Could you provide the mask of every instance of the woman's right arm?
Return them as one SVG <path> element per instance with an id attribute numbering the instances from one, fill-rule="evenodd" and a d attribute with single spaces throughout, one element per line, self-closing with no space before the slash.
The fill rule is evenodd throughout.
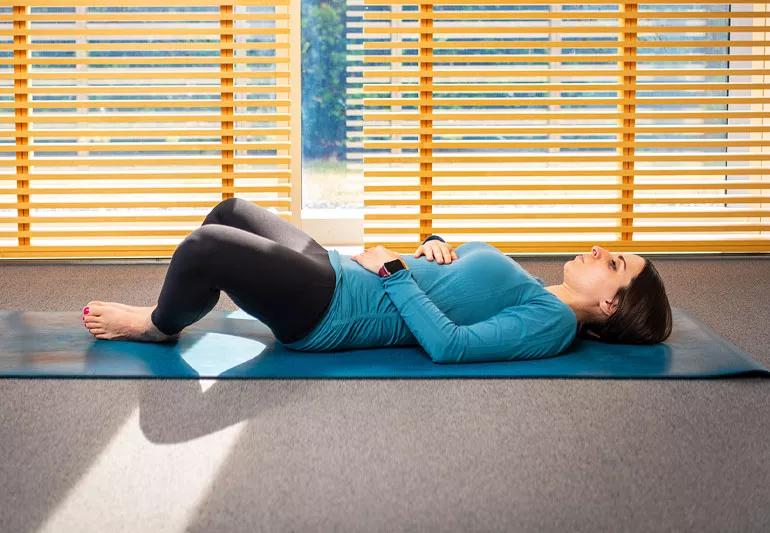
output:
<path id="1" fill-rule="evenodd" d="M 461 325 L 454 322 L 433 302 L 415 281 L 410 270 L 402 269 L 382 279 L 383 287 L 417 341 L 435 363 L 460 363 L 504 361 L 550 357 L 561 353 L 572 341 L 576 327 L 575 314 L 564 312 L 564 306 L 555 304 L 553 298 L 541 296 L 522 304 L 504 308 L 495 315 L 473 324 Z"/>

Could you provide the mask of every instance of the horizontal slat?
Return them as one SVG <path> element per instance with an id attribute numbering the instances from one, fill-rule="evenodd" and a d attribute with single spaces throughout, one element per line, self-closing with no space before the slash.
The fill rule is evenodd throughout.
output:
<path id="1" fill-rule="evenodd" d="M 150 229 L 130 229 L 111 228 L 104 230 L 72 230 L 30 230 L 0 231 L 0 237 L 92 237 L 117 237 L 122 236 L 131 237 L 148 236 L 152 237 L 173 236 L 184 237 L 190 233 L 189 229 L 156 228 Z M 479 226 L 444 228 L 436 230 L 446 233 L 458 234 L 477 233 L 489 234 L 504 233 L 545 233 L 558 234 L 581 233 L 616 233 L 629 230 L 629 226 L 613 225 L 602 225 L 598 226 Z M 770 224 L 748 224 L 714 225 L 633 226 L 634 233 L 693 233 L 706 232 L 714 234 L 727 233 L 746 233 L 770 230 Z M 386 235 L 419 232 L 419 226 L 386 228 L 373 226 L 365 228 L 367 235 Z"/>
<path id="2" fill-rule="evenodd" d="M 415 4 L 430 5 L 468 5 L 468 0 L 415 0 L 364 0 L 364 6 L 384 5 L 388 6 L 393 5 L 411 5 Z M 637 5 L 641 2 L 637 0 L 581 0 L 579 4 L 586 5 L 608 5 L 612 6 Z M 521 5 L 523 0 L 474 0 L 473 5 Z M 657 5 L 661 4 L 670 5 L 689 5 L 693 3 L 693 0 L 644 0 L 644 5 Z M 526 5 L 574 4 L 574 0 L 526 0 Z M 698 0 L 698 4 L 706 5 L 713 4 L 724 4 L 726 0 Z M 732 0 L 730 4 L 754 4 L 757 0 Z"/>
<path id="3" fill-rule="evenodd" d="M 43 51 L 47 52 L 58 51 L 116 51 L 125 50 L 147 52 L 147 42 L 133 43 L 97 43 L 93 42 L 79 43 L 42 43 L 14 42 L 12 43 L 0 43 L 0 51 Z M 286 42 L 229 42 L 221 40 L 214 42 L 201 43 L 187 42 L 152 42 L 152 51 L 212 51 L 231 50 L 242 51 L 288 49 L 290 44 Z"/>
<path id="4" fill-rule="evenodd" d="M 377 93 L 432 91 L 432 93 L 455 92 L 488 92 L 511 91 L 575 91 L 579 92 L 592 91 L 620 91 L 627 90 L 629 85 L 621 83 L 549 83 L 545 82 L 532 84 L 520 83 L 458 83 L 448 84 L 424 83 L 372 84 L 364 84 L 360 93 Z M 646 91 L 675 90 L 700 90 L 698 91 L 765 89 L 770 87 L 769 83 L 713 83 L 709 82 L 687 83 L 672 82 L 664 83 L 658 83 L 638 82 L 633 88 L 638 92 Z"/>
<path id="5" fill-rule="evenodd" d="M 456 135 L 479 135 L 502 134 L 512 135 L 542 133 L 593 134 L 606 133 L 610 134 L 633 133 L 641 135 L 653 133 L 705 133 L 709 134 L 718 133 L 741 133 L 770 131 L 770 125 L 715 125 L 693 124 L 658 125 L 640 125 L 635 124 L 627 126 L 592 125 L 586 126 L 554 125 L 534 126 L 496 126 L 474 125 L 450 126 L 364 126 L 363 131 L 364 135 L 417 135 L 421 134 Z"/>
<path id="6" fill-rule="evenodd" d="M 290 148 L 290 142 L 286 141 L 280 142 L 256 142 L 222 143 L 177 142 L 171 143 L 149 143 L 144 141 L 133 143 L 49 143 L 41 144 L 37 143 L 25 145 L 16 145 L 13 149 L 17 152 L 27 152 L 31 151 L 40 152 L 69 150 L 86 151 L 108 151 L 112 152 L 135 151 L 167 151 L 198 150 L 270 150 L 277 149 L 282 150 Z M 4 145 L 0 144 L 0 152 Z"/>
<path id="7" fill-rule="evenodd" d="M 549 55 L 523 54 L 519 55 L 487 54 L 483 55 L 475 54 L 441 54 L 430 56 L 404 55 L 392 56 L 364 56 L 360 59 L 366 64 L 375 63 L 417 62 L 422 63 L 468 62 L 477 63 L 481 62 L 492 63 L 545 63 L 558 62 L 562 63 L 585 62 L 616 62 L 623 61 L 624 57 L 620 54 L 608 55 L 576 55 L 572 54 L 556 55 Z M 637 64 L 647 62 L 675 62 L 740 61 L 765 61 L 769 59 L 770 55 L 758 54 L 715 54 L 711 55 L 697 54 L 660 55 L 646 54 L 637 54 L 636 59 Z"/>
<path id="8" fill-rule="evenodd" d="M 290 178 L 290 169 L 271 169 L 240 171 L 224 171 L 194 172 L 190 171 L 170 172 L 155 170 L 151 173 L 145 172 L 136 173 L 110 172 L 105 174 L 88 171 L 68 172 L 62 171 L 58 173 L 48 174 L 36 172 L 32 174 L 20 172 L 15 175 L 6 175 L 8 180 L 21 179 L 32 181 L 41 180 L 153 180 L 163 180 L 161 181 L 180 179 L 186 180 L 195 179 L 215 180 L 224 179 L 249 178 L 265 179 L 276 178 Z M 282 184 L 273 187 L 285 187 L 288 185 Z M 4 179 L 4 175 L 0 174 L 0 180 Z"/>
<path id="9" fill-rule="evenodd" d="M 766 182 L 748 181 L 699 182 L 665 183 L 617 183 L 613 184 L 603 183 L 536 183 L 524 184 L 520 183 L 510 184 L 497 184 L 481 183 L 474 181 L 474 183 L 450 185 L 386 185 L 364 184 L 364 193 L 371 192 L 437 192 L 474 191 L 512 191 L 516 190 L 527 191 L 558 191 L 581 190 L 596 191 L 605 190 L 610 191 L 679 190 L 702 189 L 770 189 L 770 181 Z"/>
<path id="10" fill-rule="evenodd" d="M 403 220 L 413 221 L 416 217 L 421 220 L 466 220 L 470 219 L 497 220 L 538 219 L 558 220 L 565 219 L 595 219 L 595 220 L 620 218 L 624 214 L 642 219 L 651 218 L 657 219 L 682 218 L 738 218 L 765 217 L 770 216 L 770 210 L 746 209 L 718 209 L 714 210 L 660 211 L 655 212 L 635 210 L 633 213 L 584 211 L 541 211 L 537 212 L 529 211 L 512 212 L 508 211 L 501 213 L 497 212 L 481 211 L 473 213 L 383 213 L 364 213 L 364 221 Z"/>
<path id="11" fill-rule="evenodd" d="M 713 119 L 766 118 L 770 115 L 767 111 L 701 111 L 643 112 L 579 112 L 557 111 L 545 113 L 521 112 L 486 112 L 465 113 L 459 112 L 451 113 L 444 110 L 440 112 L 429 113 L 403 112 L 388 112 L 384 113 L 364 112 L 365 120 L 377 120 L 402 121 L 431 120 L 435 121 L 450 120 L 472 120 L 477 121 L 488 120 L 571 120 L 606 119 L 610 120 L 629 119 L 691 118 Z"/>
<path id="12" fill-rule="evenodd" d="M 518 170 L 507 168 L 503 169 L 471 168 L 460 170 L 428 169 L 419 170 L 385 169 L 363 169 L 365 177 L 436 177 L 461 177 L 466 178 L 470 176 L 475 178 L 481 176 L 560 176 L 567 175 L 576 176 L 580 175 L 597 176 L 618 176 L 624 174 L 631 176 L 672 176 L 695 175 L 770 175 L 770 168 L 750 167 L 723 167 L 701 168 L 684 167 L 643 169 L 601 169 L 589 167 L 540 169 L 533 169 L 525 168 Z"/>
<path id="13" fill-rule="evenodd" d="M 124 122 L 151 122 L 155 123 L 170 122 L 215 121 L 219 122 L 225 120 L 225 114 L 184 114 L 162 113 L 158 112 L 153 114 L 109 113 L 77 114 L 64 113 L 48 114 L 36 113 L 32 115 L 6 118 L 5 122 L 27 123 L 32 122 L 40 122 L 47 123 L 60 122 L 69 123 L 76 122 L 80 123 L 87 122 L 107 123 Z M 259 114 L 249 113 L 242 113 L 232 116 L 231 121 L 236 120 L 240 122 L 245 121 L 262 121 L 287 122 L 291 116 L 287 113 L 263 113 Z M 140 134 L 142 130 L 136 128 L 136 134 Z"/>
<path id="14" fill-rule="evenodd" d="M 289 71 L 240 71 L 234 70 L 230 72 L 210 71 L 206 72 L 189 70 L 185 68 L 174 72 L 169 72 L 168 69 L 163 69 L 159 72 L 143 70 L 123 70 L 112 69 L 102 72 L 74 70 L 61 71 L 53 73 L 29 72 L 13 73 L 13 80 L 54 80 L 77 79 L 114 79 L 142 81 L 149 79 L 172 79 L 177 80 L 181 77 L 192 79 L 232 78 L 236 79 L 245 78 L 253 79 L 262 78 L 289 78 Z M 88 88 L 82 87 L 80 93 Z"/>
<path id="15" fill-rule="evenodd" d="M 511 135 L 543 133 L 588 134 L 609 133 L 607 134 L 635 133 L 641 135 L 653 133 L 719 133 L 770 132 L 770 125 L 720 125 L 682 124 L 657 126 L 637 125 L 625 127 L 619 126 L 572 126 L 564 125 L 542 126 L 485 126 L 481 125 L 420 127 L 390 126 L 365 126 L 363 134 L 372 135 L 384 134 L 403 135 L 433 134 L 448 135 L 476 135 L 507 134 Z M 33 138 L 76 137 L 150 136 L 157 137 L 178 137 L 204 135 L 213 136 L 223 135 L 225 131 L 232 131 L 234 136 L 285 136 L 289 134 L 288 128 L 276 127 L 224 130 L 216 128 L 187 128 L 183 130 L 158 128 L 117 130 L 113 129 L 34 129 L 23 132 L 15 132 L 11 130 L 0 131 L 0 137 L 26 137 Z"/>
<path id="16" fill-rule="evenodd" d="M 434 41 L 419 43 L 415 40 L 407 41 L 402 40 L 392 41 L 363 41 L 364 50 L 384 49 L 417 48 L 435 49 L 439 48 L 462 49 L 481 48 L 490 49 L 533 48 L 632 48 L 643 49 L 647 48 L 716 47 L 753 47 L 768 46 L 770 41 L 766 40 L 665 40 L 658 41 L 651 40 L 626 39 L 613 41 L 540 41 L 534 40 L 500 41 L 488 40 L 466 41 L 455 40 L 451 41 Z"/>
<path id="17" fill-rule="evenodd" d="M 27 188 L 22 191 L 4 189 L 0 189 L 0 193 L 11 194 L 19 193 L 29 195 L 90 195 L 105 196 L 105 194 L 114 195 L 144 194 L 163 195 L 195 194 L 212 193 L 217 194 L 223 192 L 268 192 L 281 190 L 286 188 L 255 186 L 218 186 L 205 186 L 185 187 L 181 186 L 169 187 L 131 187 L 125 188 L 111 187 L 106 191 L 102 189 L 69 187 L 65 188 Z M 63 202 L 61 207 L 66 207 L 68 202 Z"/>
<path id="18" fill-rule="evenodd" d="M 213 208 L 218 202 L 206 201 L 199 201 L 178 200 L 165 202 L 155 201 L 137 201 L 107 202 L 68 202 L 64 204 L 60 202 L 32 202 L 0 203 L 0 209 L 59 209 L 63 208 L 74 209 L 95 209 L 124 208 L 194 208 Z M 290 199 L 286 198 L 270 198 L 268 199 L 260 199 L 259 204 L 264 207 L 279 207 L 288 208 L 290 204 Z"/>
<path id="19" fill-rule="evenodd" d="M 512 243 L 508 241 L 485 241 L 499 249 L 504 253 L 583 253 L 596 244 L 611 250 L 621 252 L 652 253 L 670 253 L 673 245 L 685 252 L 765 252 L 770 244 L 767 239 L 735 239 L 721 238 L 712 242 L 686 240 L 619 241 L 592 240 L 550 242 L 546 241 Z M 0 258 L 96 258 L 113 257 L 132 258 L 155 257 L 170 257 L 177 245 L 100 245 L 96 250 L 93 246 L 34 246 L 0 247 Z M 413 253 L 420 239 L 416 235 L 412 243 L 364 240 L 364 247 L 375 245 L 382 245 L 398 253 Z M 453 241 L 457 247 L 464 242 Z"/>
<path id="20" fill-rule="evenodd" d="M 552 253 L 581 253 L 591 249 L 595 244 L 616 252 L 653 253 L 657 252 L 670 253 L 672 249 L 682 252 L 766 252 L 770 246 L 770 239 L 764 238 L 746 239 L 730 239 L 721 237 L 711 242 L 704 240 L 662 240 L 636 241 L 590 240 L 549 242 L 541 240 L 535 242 L 531 240 L 521 242 L 485 240 L 486 243 L 497 248 L 503 253 L 531 253 L 535 254 Z M 413 253 L 416 245 L 412 242 L 407 243 L 396 241 L 389 241 L 365 239 L 363 244 L 364 248 L 381 245 L 398 253 Z M 466 241 L 453 240 L 454 246 L 458 247 Z M 419 238 L 415 237 L 414 242 L 419 243 Z"/>
<path id="21" fill-rule="evenodd" d="M 287 156 L 224 157 L 196 157 L 192 156 L 178 157 L 152 157 L 144 156 L 139 159 L 135 157 L 129 158 L 121 158 L 105 157 L 101 158 L 89 157 L 67 158 L 63 159 L 57 158 L 32 158 L 25 160 L 25 165 L 42 166 L 75 166 L 80 165 L 97 166 L 130 165 L 134 166 L 143 165 L 208 165 L 231 164 L 290 164 L 291 158 Z M 5 160 L 9 164 L 13 164 L 12 160 Z M 0 165 L 5 161 L 1 158 Z"/>
<path id="22" fill-rule="evenodd" d="M 259 107 L 272 107 L 289 106 L 291 101 L 283 99 L 235 100 L 228 102 L 217 99 L 209 100 L 121 100 L 117 101 L 113 100 L 52 101 L 36 100 L 24 103 L 19 102 L 15 103 L 9 102 L 8 108 L 22 109 L 55 108 L 98 108 L 102 107 L 123 108 L 146 108 L 165 107 L 176 108 L 180 107 L 189 108 L 223 107 L 230 106 Z M 0 101 L 0 109 L 6 107 Z"/>
<path id="23" fill-rule="evenodd" d="M 471 227 L 435 228 L 436 232 L 450 232 L 454 234 L 481 233 L 495 234 L 502 233 L 550 233 L 554 234 L 573 233 L 609 233 L 626 231 L 632 229 L 634 233 L 709 232 L 715 233 L 730 232 L 756 232 L 770 230 L 770 224 L 736 224 L 728 225 L 720 223 L 709 225 L 645 226 L 634 225 L 631 229 L 627 226 L 616 225 L 610 226 L 553 226 L 539 227 L 517 226 L 497 226 L 493 227 L 485 226 Z M 418 224 L 413 227 L 370 227 L 366 229 L 378 234 L 400 234 L 421 231 Z"/>
<path id="24" fill-rule="evenodd" d="M 579 69 L 541 69 L 537 68 L 521 69 L 474 70 L 472 66 L 466 70 L 462 70 L 457 67 L 449 70 L 445 69 L 439 70 L 416 69 L 412 70 L 401 69 L 383 70 L 367 70 L 362 73 L 364 78 L 376 78 L 387 77 L 391 78 L 418 77 L 461 77 L 484 78 L 506 76 L 519 76 L 526 77 L 547 76 L 551 77 L 570 76 L 576 76 L 587 77 L 586 71 Z M 629 69 L 625 70 L 598 68 L 593 67 L 590 72 L 590 77 L 613 76 L 729 76 L 747 75 L 758 76 L 770 74 L 770 69 L 739 69 L 735 68 L 723 69 L 648 69 Z"/>
<path id="25" fill-rule="evenodd" d="M 747 139 L 731 140 L 716 139 L 688 140 L 669 139 L 653 141 L 634 141 L 612 140 L 590 141 L 557 140 L 549 141 L 529 140 L 477 141 L 470 140 L 422 142 L 416 139 L 409 141 L 367 141 L 363 143 L 363 148 L 368 149 L 434 149 L 438 150 L 457 149 L 467 150 L 490 149 L 500 149 L 585 148 L 619 148 L 626 147 L 651 148 L 655 147 L 664 148 L 708 148 L 758 146 L 770 146 L 770 140 L 751 140 Z"/>
<path id="26" fill-rule="evenodd" d="M 128 237 L 186 237 L 194 228 L 188 229 L 130 229 L 122 230 L 118 229 L 112 230 L 84 230 L 30 231 L 8 232 L 0 231 L 0 238 L 12 238 L 16 237 L 39 238 L 62 238 L 66 237 L 91 238 Z M 93 245 L 99 245 L 97 240 Z"/>
<path id="27" fill-rule="evenodd" d="M 562 25 L 550 26 L 485 25 L 481 22 L 477 25 L 451 26 L 425 26 L 419 27 L 405 26 L 363 27 L 363 35 L 421 34 L 433 35 L 438 34 L 460 34 L 464 35 L 481 34 L 527 34 L 531 33 L 552 34 L 585 34 L 630 32 L 632 30 L 621 25 L 583 26 L 566 26 Z M 664 26 L 654 25 L 650 26 L 638 25 L 633 28 L 635 34 L 653 33 L 657 34 L 666 33 L 708 33 L 767 32 L 770 26 L 750 25 L 722 26 L 713 25 L 693 26 Z"/>
<path id="28" fill-rule="evenodd" d="M 223 2 L 211 0 L 163 0 L 163 7 L 217 7 Z M 66 6 L 94 6 L 115 7 L 115 0 L 66 0 Z M 289 5 L 289 0 L 237 0 L 237 4 L 243 6 L 285 6 Z M 121 0 L 119 5 L 122 7 L 158 7 L 158 0 Z M 52 0 L 12 0 L 13 6 L 43 7 L 52 5 Z M 746 0 L 736 0 L 739 2 Z"/>
<path id="29" fill-rule="evenodd" d="M 67 137 L 97 137 L 101 138 L 118 136 L 167 137 L 179 137 L 205 135 L 210 136 L 220 136 L 226 134 L 236 136 L 287 136 L 291 133 L 289 127 L 237 128 L 230 129 L 210 128 L 187 128 L 183 130 L 152 127 L 152 129 L 86 129 L 31 129 L 26 131 L 0 130 L 0 137 L 17 137 L 40 138 Z"/>
<path id="30" fill-rule="evenodd" d="M 622 154 L 590 155 L 586 154 L 568 155 L 557 153 L 538 155 L 519 155 L 515 154 L 501 155 L 426 155 L 412 156 L 404 154 L 382 155 L 364 155 L 364 163 L 389 163 L 394 164 L 441 163 L 464 164 L 484 163 L 561 162 L 637 162 L 657 162 L 670 161 L 674 162 L 689 161 L 763 161 L 768 159 L 768 155 L 759 153 L 743 154 L 730 152 L 717 154 L 659 154 L 646 155 L 642 154 Z"/>
<path id="31" fill-rule="evenodd" d="M 135 85 L 129 86 L 95 86 L 91 85 L 86 87 L 73 85 L 69 86 L 53 86 L 20 88 L 14 92 L 20 95 L 44 95 L 48 96 L 56 94 L 75 95 L 83 95 L 108 94 L 112 95 L 123 94 L 132 94 L 151 95 L 155 96 L 169 94 L 184 94 L 188 95 L 205 94 L 214 94 L 219 95 L 225 92 L 232 92 L 238 94 L 266 94 L 289 92 L 290 85 L 240 85 L 234 86 L 232 91 L 225 91 L 224 87 L 217 85 L 206 86 L 202 85 L 191 86 L 149 85 Z M 0 87 L 0 93 L 13 94 L 15 89 L 11 87 L 4 88 Z"/>
<path id="32" fill-rule="evenodd" d="M 102 244 L 97 247 L 93 246 L 29 246 L 21 245 L 13 247 L 6 247 L 0 246 L 0 258 L 10 259 L 33 258 L 97 258 L 116 257 L 131 258 L 154 257 L 171 257 L 177 245 L 127 245 L 119 246 Z"/>
<path id="33" fill-rule="evenodd" d="M 716 203 L 722 204 L 727 203 L 735 204 L 746 203 L 770 203 L 770 196 L 753 196 L 737 195 L 727 196 L 723 195 L 710 197 L 704 196 L 671 198 L 667 197 L 641 198 L 637 197 L 628 199 L 603 197 L 591 198 L 578 198 L 574 197 L 564 198 L 499 198 L 461 198 L 442 199 L 433 198 L 422 201 L 418 198 L 412 199 L 372 199 L 364 198 L 363 202 L 364 206 L 430 206 L 435 207 L 446 206 L 469 205 L 545 205 L 549 204 L 558 205 L 587 205 L 591 204 L 604 205 L 626 204 L 630 205 L 649 204 L 679 204 L 684 203 L 693 204 Z"/>
<path id="34" fill-rule="evenodd" d="M 189 222 L 200 223 L 204 220 L 206 215 L 173 215 L 151 216 L 21 216 L 12 218 L 8 217 L 0 217 L 0 223 L 10 223 L 43 224 L 51 224 L 64 223 L 68 224 L 87 223 L 131 223 L 138 224 L 147 223 L 151 224 L 177 222 Z M 290 220 L 290 213 L 282 212 L 277 214 L 286 220 Z"/>
<path id="35" fill-rule="evenodd" d="M 553 20 L 570 19 L 585 19 L 589 20 L 600 19 L 620 19 L 632 16 L 620 10 L 614 12 L 600 11 L 566 11 L 546 12 L 533 10 L 501 11 L 480 10 L 466 11 L 456 11 L 442 10 L 422 14 L 418 11 L 399 11 L 395 12 L 363 11 L 363 20 L 409 20 L 418 19 L 422 16 L 433 20 L 462 19 L 482 20 L 487 19 L 509 19 L 516 20 L 549 19 Z M 724 12 L 692 11 L 688 10 L 676 12 L 662 11 L 638 11 L 633 14 L 633 18 L 642 20 L 647 19 L 708 19 L 767 18 L 770 13 L 757 11 L 745 12 L 732 11 Z"/>
<path id="36" fill-rule="evenodd" d="M 168 13 L 153 12 L 137 13 L 116 12 L 102 13 L 79 13 L 58 11 L 49 13 L 28 13 L 18 14 L 0 13 L 0 22 L 7 22 L 20 21 L 36 23 L 54 22 L 58 23 L 75 21 L 92 22 L 106 21 L 111 22 L 148 22 L 152 23 L 164 21 L 175 22 L 219 22 L 220 20 L 241 21 L 289 20 L 289 13 L 246 13 L 220 12 L 215 14 L 202 12 L 185 12 L 181 11 Z M 218 7 L 217 3 L 210 2 L 209 6 Z M 241 1 L 236 1 L 235 4 L 242 5 Z M 164 0 L 163 5 L 169 6 Z M 16 6 L 20 4 L 13 1 Z M 66 4 L 72 5 L 71 1 Z M 47 4 L 52 5 L 52 1 Z"/>
<path id="37" fill-rule="evenodd" d="M 625 105 L 632 103 L 638 106 L 687 105 L 699 104 L 710 105 L 759 104 L 770 102 L 770 95 L 761 97 L 739 97 L 735 96 L 715 97 L 636 97 L 622 98 L 602 97 L 576 97 L 552 98 L 546 97 L 526 98 L 522 97 L 508 98 L 433 98 L 422 100 L 418 98 L 363 98 L 363 106 L 421 106 L 429 105 L 434 106 L 490 107 L 563 105 L 578 106 L 576 105 L 607 106 Z M 558 111 L 553 112 L 557 115 Z"/>
<path id="38" fill-rule="evenodd" d="M 139 65 L 152 64 L 157 66 L 174 65 L 206 64 L 213 65 L 226 65 L 234 63 L 232 58 L 220 57 L 208 57 L 186 56 L 182 57 L 156 56 L 134 56 L 130 57 L 106 57 L 40 58 L 0 58 L 0 65 L 4 66 L 21 65 L 131 65 Z M 239 57 L 237 61 L 239 65 L 258 64 L 275 64 L 288 63 L 290 58 L 275 56 L 256 57 L 251 56 L 247 57 Z"/>
<path id="39" fill-rule="evenodd" d="M 154 37 L 163 36 L 178 36 L 234 34 L 241 35 L 286 35 L 290 32 L 288 27 L 258 28 L 231 27 L 228 31 L 220 26 L 213 26 L 206 28 L 171 28 L 167 27 L 135 28 L 120 27 L 110 28 L 95 28 L 76 26 L 64 29 L 38 29 L 14 28 L 8 33 L 14 36 L 23 36 L 35 38 L 46 37 L 73 37 L 84 38 L 92 36 L 106 36 L 113 38 L 133 36 L 144 37 L 150 35 Z M 754 31 L 763 31 L 759 29 Z"/>

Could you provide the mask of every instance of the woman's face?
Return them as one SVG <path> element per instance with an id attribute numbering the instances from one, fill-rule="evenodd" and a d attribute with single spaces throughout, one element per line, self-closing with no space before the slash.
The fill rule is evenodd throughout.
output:
<path id="1" fill-rule="evenodd" d="M 639 275 L 644 267 L 645 261 L 641 256 L 629 253 L 620 253 L 614 254 L 599 246 L 593 246 L 590 253 L 579 255 L 564 264 L 564 283 L 581 295 L 590 305 L 599 305 L 607 315 L 614 310 L 607 302 L 611 302 L 619 289 L 629 285 L 632 279 Z"/>

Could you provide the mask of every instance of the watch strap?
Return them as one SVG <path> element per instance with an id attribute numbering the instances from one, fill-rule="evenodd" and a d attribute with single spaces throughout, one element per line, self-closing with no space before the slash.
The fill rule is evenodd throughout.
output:
<path id="1" fill-rule="evenodd" d="M 446 242 L 443 238 L 435 234 L 428 237 L 424 240 L 422 244 L 424 244 L 431 240 L 439 240 L 442 242 Z"/>

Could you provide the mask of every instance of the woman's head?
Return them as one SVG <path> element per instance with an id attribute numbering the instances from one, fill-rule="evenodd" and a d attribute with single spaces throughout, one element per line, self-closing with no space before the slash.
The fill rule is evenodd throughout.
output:
<path id="1" fill-rule="evenodd" d="M 590 254 L 579 255 L 564 265 L 564 281 L 578 296 L 584 311 L 578 335 L 611 343 L 652 344 L 664 341 L 670 335 L 672 327 L 671 311 L 663 281 L 652 263 L 647 259 L 635 254 L 626 253 L 614 254 L 599 246 L 593 246 Z"/>

